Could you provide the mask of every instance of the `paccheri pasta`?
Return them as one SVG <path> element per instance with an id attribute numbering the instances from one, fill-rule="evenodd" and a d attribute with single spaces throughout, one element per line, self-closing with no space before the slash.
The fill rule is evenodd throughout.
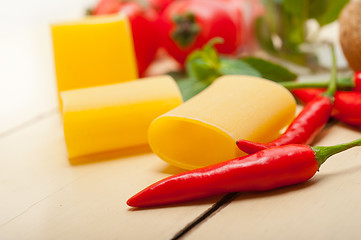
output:
<path id="1" fill-rule="evenodd" d="M 296 103 L 290 92 L 278 84 L 271 81 L 255 77 L 230 75 L 218 78 L 213 84 L 201 93 L 188 101 L 154 120 L 149 129 L 148 137 L 151 148 L 159 157 L 173 165 L 186 169 L 193 169 L 238 157 L 244 154 L 236 146 L 236 139 L 245 139 L 258 142 L 269 142 L 278 136 L 281 129 L 291 122 L 295 115 Z"/>

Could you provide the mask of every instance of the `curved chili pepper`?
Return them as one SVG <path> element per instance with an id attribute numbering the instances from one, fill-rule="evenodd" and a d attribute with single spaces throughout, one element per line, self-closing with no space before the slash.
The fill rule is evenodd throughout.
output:
<path id="1" fill-rule="evenodd" d="M 318 95 L 319 96 L 306 104 L 306 105 L 300 113 L 282 135 L 276 139 L 268 143 L 262 144 L 241 139 L 236 142 L 239 149 L 246 153 L 251 154 L 259 151 L 268 148 L 290 144 L 310 144 L 318 133 L 323 129 L 331 115 L 333 107 L 333 95 L 335 94 L 337 87 L 336 80 L 337 82 L 336 58 L 333 50 L 333 63 L 331 79 L 329 83 L 328 91 Z"/>
<path id="2" fill-rule="evenodd" d="M 292 185 L 306 181 L 312 177 L 318 170 L 328 157 L 352 147 L 361 145 L 361 138 L 350 143 L 327 147 L 310 147 L 306 145 L 287 145 L 263 150 L 254 154 L 205 167 L 168 177 L 153 184 L 136 194 L 127 201 L 127 205 L 135 207 L 150 207 L 178 203 L 231 192 L 260 191 L 264 191 L 286 186 Z"/>
<path id="3" fill-rule="evenodd" d="M 291 91 L 294 96 L 302 102 L 305 103 L 307 103 L 311 101 L 316 97 L 323 94 L 326 90 L 321 88 L 308 88 L 304 89 L 296 89 Z"/>
<path id="4" fill-rule="evenodd" d="M 290 126 L 287 129 L 281 136 L 274 140 L 265 144 L 257 143 L 249 141 L 242 139 L 236 142 L 238 148 L 248 154 L 251 154 L 267 148 L 295 143 L 293 144 L 310 144 L 326 124 L 331 114 L 333 107 L 333 103 L 329 97 L 319 96 L 308 103 L 305 106 L 298 116 L 294 119 Z"/>
<path id="5" fill-rule="evenodd" d="M 333 110 L 331 115 L 336 119 L 348 124 L 356 126 L 361 126 L 361 92 L 357 92 L 351 91 L 350 92 L 344 91 L 337 91 L 334 98 L 334 105 Z M 321 94 L 326 90 L 323 89 L 298 89 L 291 92 L 301 101 L 305 103 L 312 101 L 316 97 Z"/>

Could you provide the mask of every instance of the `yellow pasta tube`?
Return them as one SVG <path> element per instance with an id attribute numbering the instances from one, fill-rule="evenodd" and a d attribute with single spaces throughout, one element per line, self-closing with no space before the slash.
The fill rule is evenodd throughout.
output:
<path id="1" fill-rule="evenodd" d="M 244 155 L 237 147 L 235 143 L 237 139 L 245 139 L 258 142 L 266 142 L 272 140 L 278 136 L 281 129 L 291 122 L 295 115 L 296 103 L 290 92 L 278 84 L 271 81 L 255 77 L 233 75 L 220 77 L 209 87 L 201 93 L 174 109 L 155 119 L 150 126 L 148 134 L 150 147 L 159 157 L 173 165 L 185 169 L 192 169 L 227 160 Z"/>
<path id="2" fill-rule="evenodd" d="M 51 25 L 53 44 L 55 64 L 58 92 L 74 89 L 118 83 L 137 79 L 138 75 L 133 44 L 132 35 L 128 20 L 125 16 L 117 15 L 119 16 L 94 16 L 85 18 L 79 21 L 67 22 L 59 23 Z"/>
<path id="3" fill-rule="evenodd" d="M 63 109 L 64 133 L 68 151 L 68 155 L 70 159 L 92 154 L 144 145 L 148 144 L 147 137 L 147 133 L 150 123 L 157 117 L 181 104 L 182 98 L 178 87 L 173 79 L 169 76 L 158 76 L 124 83 L 80 89 L 66 91 L 61 93 Z"/>

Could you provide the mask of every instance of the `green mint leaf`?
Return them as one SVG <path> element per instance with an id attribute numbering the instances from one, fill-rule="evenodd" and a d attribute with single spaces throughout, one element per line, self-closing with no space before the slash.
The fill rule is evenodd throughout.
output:
<path id="1" fill-rule="evenodd" d="M 206 61 L 201 57 L 194 55 L 194 58 L 190 58 L 186 65 L 186 70 L 189 76 L 190 77 L 199 81 L 201 81 L 208 82 L 213 80 L 219 76 L 218 67 L 216 67 L 212 64 L 207 61 Z"/>
<path id="2" fill-rule="evenodd" d="M 308 2 L 308 0 L 284 0 L 283 3 L 283 9 L 287 12 L 293 15 L 295 15 L 299 17 L 304 17 L 307 8 Z"/>
<path id="3" fill-rule="evenodd" d="M 191 78 L 183 78 L 181 79 L 177 79 L 176 81 L 180 90 L 184 101 L 186 101 L 199 93 L 208 87 L 211 84 L 208 82 L 198 81 L 198 80 Z"/>
<path id="4" fill-rule="evenodd" d="M 283 2 L 283 0 L 261 0 L 261 1 L 263 5 L 270 4 L 282 4 Z"/>
<path id="5" fill-rule="evenodd" d="M 181 71 L 173 71 L 166 73 L 166 74 L 172 77 L 175 81 L 179 81 L 187 78 L 187 76 L 185 72 Z"/>
<path id="6" fill-rule="evenodd" d="M 206 88 L 210 85 L 210 83 L 199 81 L 195 79 L 188 77 L 187 76 L 185 72 L 170 72 L 166 74 L 169 75 L 176 81 L 182 95 L 184 101 L 185 101 L 193 97 Z"/>
<path id="7" fill-rule="evenodd" d="M 262 17 L 260 17 L 255 20 L 255 34 L 259 44 L 260 44 L 263 49 L 270 53 L 275 54 L 277 51 L 274 46 L 270 36 L 272 36 L 271 23 L 268 22 L 266 18 Z"/>
<path id="8" fill-rule="evenodd" d="M 280 38 L 284 41 L 282 47 L 284 51 L 292 54 L 293 53 L 299 51 L 298 47 L 305 41 L 305 23 L 308 17 L 308 4 L 309 0 L 284 0 L 282 8 L 283 10 L 281 15 L 282 19 L 282 24 L 280 27 L 282 30 Z"/>
<path id="9" fill-rule="evenodd" d="M 205 57 L 210 64 L 214 64 L 214 67 L 218 67 L 219 60 L 219 56 L 217 51 L 214 45 L 219 44 L 223 44 L 224 42 L 222 38 L 220 38 L 216 37 L 216 38 L 211 39 L 207 44 L 203 46 L 203 53 Z"/>
<path id="10" fill-rule="evenodd" d="M 267 61 L 263 59 L 254 57 L 249 57 L 241 59 L 250 66 L 257 70 L 264 78 L 277 82 L 289 81 L 293 81 L 298 77 L 297 75 L 286 68 L 282 66 L 272 62 Z"/>
<path id="11" fill-rule="evenodd" d="M 350 0 L 326 0 L 325 2 L 326 6 L 325 8 L 319 16 L 315 17 L 315 18 L 321 26 L 323 26 L 333 22 L 338 19 L 340 13 L 344 7 Z"/>
<path id="12" fill-rule="evenodd" d="M 239 59 L 235 59 L 221 58 L 220 61 L 220 65 L 219 72 L 223 75 L 246 75 L 260 77 L 262 76 L 261 73 L 247 63 Z"/>
<path id="13" fill-rule="evenodd" d="M 283 15 L 283 32 L 281 37 L 282 41 L 282 51 L 287 53 L 289 54 L 293 54 L 299 52 L 299 46 L 303 43 L 305 42 L 305 32 L 304 27 L 305 21 L 303 18 L 296 16 L 291 15 L 285 12 Z"/>
<path id="14" fill-rule="evenodd" d="M 309 1 L 308 16 L 308 17 L 312 19 L 316 19 L 320 17 L 326 11 L 328 3 L 328 0 L 312 0 L 314 1 Z"/>
<path id="15" fill-rule="evenodd" d="M 282 1 L 270 0 L 263 0 L 262 3 L 265 9 L 265 12 L 268 14 L 265 14 L 262 16 L 263 20 L 268 27 L 271 33 L 277 33 L 279 29 L 278 26 L 280 18 L 279 20 L 279 18 L 281 7 Z M 270 36 L 269 34 L 268 37 Z"/>
<path id="16" fill-rule="evenodd" d="M 207 43 L 202 49 L 196 50 L 190 54 L 187 58 L 186 63 L 186 71 L 189 77 L 201 81 L 207 82 L 211 82 L 220 75 L 218 70 L 219 68 L 220 62 L 218 54 L 214 46 L 215 44 L 223 42 L 223 39 L 218 38 L 214 38 Z"/>

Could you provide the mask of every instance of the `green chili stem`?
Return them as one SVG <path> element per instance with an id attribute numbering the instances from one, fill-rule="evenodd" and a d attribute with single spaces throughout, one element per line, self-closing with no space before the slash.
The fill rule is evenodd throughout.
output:
<path id="1" fill-rule="evenodd" d="M 289 89 L 302 88 L 315 88 L 328 87 L 325 93 L 323 95 L 332 99 L 337 90 L 338 86 L 339 85 L 343 87 L 353 88 L 355 85 L 352 79 L 350 78 L 345 78 L 337 79 L 337 68 L 336 57 L 334 47 L 333 45 L 330 45 L 331 49 L 332 57 L 332 61 L 331 76 L 330 81 L 326 82 L 281 82 L 280 84 Z"/>
<path id="2" fill-rule="evenodd" d="M 280 82 L 278 83 L 290 90 L 294 89 L 305 88 L 326 88 L 329 86 L 330 82 L 331 81 L 325 81 L 305 82 L 298 82 L 290 81 L 286 81 L 284 82 Z M 349 90 L 355 87 L 355 85 L 352 78 L 350 77 L 344 77 L 346 78 L 341 78 L 337 79 L 337 85 L 339 89 L 348 90 Z"/>
<path id="3" fill-rule="evenodd" d="M 315 153 L 315 158 L 319 165 L 320 166 L 331 156 L 338 153 L 346 150 L 356 146 L 361 146 L 361 138 L 356 140 L 355 140 L 348 143 L 345 143 L 332 146 L 315 146 L 311 147 Z"/>
<path id="4" fill-rule="evenodd" d="M 337 70 L 336 57 L 334 47 L 333 45 L 330 45 L 331 49 L 332 57 L 332 64 L 331 73 L 331 77 L 328 88 L 324 94 L 324 96 L 326 96 L 333 100 L 335 94 L 337 90 Z"/>

